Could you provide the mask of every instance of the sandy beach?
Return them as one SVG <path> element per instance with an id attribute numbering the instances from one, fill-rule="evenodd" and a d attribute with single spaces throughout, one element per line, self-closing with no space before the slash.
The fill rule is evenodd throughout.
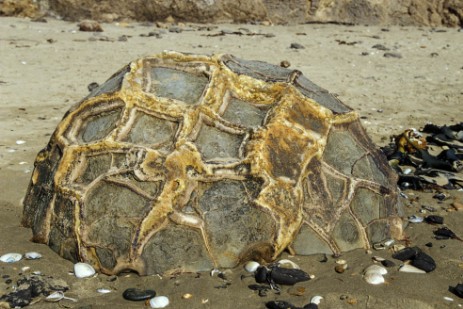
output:
<path id="1" fill-rule="evenodd" d="M 1 17 L 0 26 L 0 253 L 38 251 L 44 256 L 39 260 L 22 260 L 13 264 L 0 264 L 0 296 L 10 292 L 13 284 L 4 282 L 9 278 L 16 282 L 26 265 L 29 272 L 36 271 L 66 281 L 70 288 L 66 295 L 79 301 L 62 300 L 59 304 L 40 301 L 31 308 L 143 308 L 145 304 L 122 299 L 122 292 L 129 287 L 151 289 L 170 298 L 169 308 L 265 308 L 265 302 L 272 300 L 286 300 L 302 308 L 315 294 L 324 297 L 318 308 L 461 308 L 463 300 L 449 291 L 449 287 L 463 282 L 463 243 L 455 239 L 435 240 L 432 232 L 436 227 L 425 223 L 410 225 L 406 230 L 409 246 L 418 246 L 437 261 L 437 270 L 426 274 L 399 273 L 398 266 L 390 268 L 384 285 L 368 285 L 362 278 L 363 269 L 372 263 L 373 254 L 391 259 L 390 250 L 374 251 L 371 255 L 360 249 L 342 255 L 349 265 L 342 275 L 334 271 L 335 259 L 331 257 L 324 263 L 322 255 L 306 256 L 281 256 L 290 259 L 316 278 L 293 287 L 283 287 L 279 294 L 269 290 L 264 298 L 248 287 L 256 282 L 251 278 L 240 278 L 245 272 L 241 267 L 225 272 L 225 279 L 205 273 L 183 274 L 171 277 L 150 276 L 140 277 L 134 274 L 124 274 L 118 277 L 102 275 L 87 279 L 78 279 L 69 274 L 73 265 L 46 246 L 30 242 L 31 230 L 20 226 L 22 211 L 21 199 L 25 196 L 37 152 L 45 146 L 59 121 L 70 106 L 88 94 L 87 85 L 93 82 L 101 83 L 130 61 L 148 55 L 170 50 L 201 54 L 228 53 L 245 59 L 260 60 L 278 65 L 284 59 L 318 85 L 332 92 L 361 115 L 363 125 L 378 147 L 388 144 L 390 137 L 410 127 L 419 128 L 430 122 L 439 125 L 463 122 L 463 33 L 455 28 L 348 26 L 325 24 L 312 24 L 288 26 L 274 26 L 227 24 L 206 25 L 192 24 L 168 25 L 165 30 L 150 23 L 122 23 L 102 24 L 104 31 L 96 33 L 78 31 L 77 24 L 51 19 L 46 22 L 34 22 L 28 19 Z M 463 200 L 463 191 L 444 191 L 449 197 L 442 202 L 432 198 L 436 191 L 420 192 L 405 191 L 408 198 L 403 200 L 405 215 L 417 214 L 423 205 L 434 207 L 437 215 L 443 216 L 445 224 L 458 235 L 463 236 L 463 211 L 446 211 L 455 199 Z M 112 293 L 98 294 L 97 288 L 110 288 Z M 298 43 L 302 48 L 291 48 L 291 43 Z M 190 298 L 181 297 L 189 292 Z M 432 247 L 424 246 L 431 241 Z"/>

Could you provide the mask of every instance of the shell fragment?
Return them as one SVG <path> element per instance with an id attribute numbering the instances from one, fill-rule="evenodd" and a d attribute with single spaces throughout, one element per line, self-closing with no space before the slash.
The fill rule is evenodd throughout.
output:
<path id="1" fill-rule="evenodd" d="M 168 306 L 169 304 L 169 299 L 165 296 L 157 296 L 149 300 L 151 308 L 164 308 Z"/>
<path id="2" fill-rule="evenodd" d="M 96 273 L 94 268 L 90 265 L 86 263 L 76 263 L 74 266 L 74 275 L 78 278 L 85 278 L 93 276 Z"/>
<path id="3" fill-rule="evenodd" d="M 5 263 L 12 263 L 20 261 L 22 258 L 22 254 L 18 253 L 8 253 L 6 254 L 5 254 L 0 257 L 0 261 L 4 262 Z"/>

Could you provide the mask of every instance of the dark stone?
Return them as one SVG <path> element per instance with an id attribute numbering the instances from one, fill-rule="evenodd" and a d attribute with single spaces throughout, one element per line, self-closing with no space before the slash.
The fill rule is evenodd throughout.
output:
<path id="1" fill-rule="evenodd" d="M 99 84 L 97 82 L 93 82 L 89 84 L 88 84 L 87 88 L 89 92 L 91 92 L 95 89 L 99 87 Z"/>
<path id="2" fill-rule="evenodd" d="M 372 48 L 385 51 L 389 50 L 390 49 L 381 44 L 376 44 L 372 46 Z"/>
<path id="3" fill-rule="evenodd" d="M 267 278 L 268 272 L 267 268 L 263 266 L 259 266 L 256 271 L 255 274 L 255 279 L 257 283 L 267 283 Z"/>
<path id="4" fill-rule="evenodd" d="M 310 276 L 302 270 L 298 269 L 290 269 L 278 267 L 272 267 L 270 274 L 270 281 L 277 284 L 286 285 L 293 285 L 297 283 L 310 280 Z"/>
<path id="5" fill-rule="evenodd" d="M 432 242 L 429 242 L 424 245 L 430 248 L 434 247 L 433 246 Z"/>
<path id="6" fill-rule="evenodd" d="M 458 297 L 463 298 L 463 284 L 458 284 L 454 287 L 449 287 L 449 291 L 453 293 L 458 296 Z"/>
<path id="7" fill-rule="evenodd" d="M 441 216 L 434 215 L 430 215 L 430 216 L 425 217 L 425 221 L 428 223 L 433 224 L 443 224 L 444 220 L 445 219 Z"/>
<path id="8" fill-rule="evenodd" d="M 383 260 L 382 262 L 381 260 L 381 264 L 386 267 L 393 267 L 397 265 L 392 261 L 390 260 Z"/>
<path id="9" fill-rule="evenodd" d="M 393 258 L 396 259 L 403 261 L 408 260 L 413 260 L 421 251 L 422 250 L 417 247 L 407 247 L 397 252 L 392 255 Z"/>
<path id="10" fill-rule="evenodd" d="M 448 228 L 447 227 L 443 227 L 438 229 L 433 232 L 435 236 L 436 239 L 445 239 L 456 238 L 456 234 Z"/>
<path id="11" fill-rule="evenodd" d="M 433 198 L 438 199 L 440 201 L 441 201 L 445 200 L 447 196 L 443 193 L 438 193 L 434 195 Z"/>
<path id="12" fill-rule="evenodd" d="M 144 290 L 136 288 L 129 288 L 124 291 L 122 295 L 124 299 L 132 301 L 143 301 L 152 298 L 157 294 L 154 290 Z"/>
<path id="13" fill-rule="evenodd" d="M 310 303 L 306 305 L 302 308 L 305 309 L 318 309 L 318 305 L 314 303 Z"/>
<path id="14" fill-rule="evenodd" d="M 431 272 L 432 271 L 436 268 L 436 264 L 433 258 L 427 254 L 423 252 L 419 252 L 412 261 L 411 264 L 414 266 L 427 272 Z"/>

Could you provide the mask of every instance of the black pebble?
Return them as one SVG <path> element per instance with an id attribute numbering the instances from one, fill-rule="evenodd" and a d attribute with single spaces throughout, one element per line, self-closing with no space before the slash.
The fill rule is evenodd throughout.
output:
<path id="1" fill-rule="evenodd" d="M 141 301 L 146 300 L 152 298 L 157 294 L 154 290 L 143 290 L 136 288 L 129 288 L 124 291 L 122 295 L 124 299 L 134 301 Z"/>
<path id="2" fill-rule="evenodd" d="M 450 287 L 449 290 L 456 295 L 461 298 L 463 298 L 463 284 L 458 284 L 454 287 Z"/>
<path id="3" fill-rule="evenodd" d="M 448 228 L 446 227 L 442 227 L 433 232 L 435 236 L 436 239 L 444 239 L 455 238 L 456 236 L 456 234 Z"/>
<path id="4" fill-rule="evenodd" d="M 412 261 L 411 264 L 414 266 L 427 272 L 431 272 L 432 271 L 436 268 L 436 264 L 433 258 L 427 254 L 423 252 L 419 252 Z"/>
<path id="5" fill-rule="evenodd" d="M 434 247 L 433 246 L 433 243 L 431 242 L 429 242 L 424 245 L 430 248 Z"/>
<path id="6" fill-rule="evenodd" d="M 442 200 L 446 199 L 447 196 L 443 193 L 438 193 L 436 194 L 432 197 L 441 201 L 444 201 Z"/>
<path id="7" fill-rule="evenodd" d="M 384 260 L 380 262 L 382 263 L 381 264 L 386 267 L 393 267 L 397 265 L 392 261 L 388 260 Z"/>
<path id="8" fill-rule="evenodd" d="M 310 303 L 306 305 L 302 308 L 305 309 L 318 309 L 318 305 L 314 303 Z"/>
<path id="9" fill-rule="evenodd" d="M 256 271 L 255 274 L 255 279 L 257 283 L 267 283 L 267 278 L 268 272 L 267 268 L 263 266 L 259 266 Z"/>
<path id="10" fill-rule="evenodd" d="M 295 306 L 288 302 L 284 301 L 271 301 L 266 303 L 266 308 L 271 309 L 296 309 L 299 308 Z"/>
<path id="11" fill-rule="evenodd" d="M 443 224 L 444 220 L 445 219 L 441 216 L 434 215 L 430 215 L 430 216 L 425 217 L 425 221 L 428 223 L 433 224 Z"/>
<path id="12" fill-rule="evenodd" d="M 12 279 L 6 279 L 5 282 L 7 284 L 11 284 L 12 283 Z"/>
<path id="13" fill-rule="evenodd" d="M 400 261 L 410 260 L 414 259 L 417 255 L 422 250 L 417 247 L 407 247 L 403 249 L 393 254 L 392 257 L 395 259 L 402 260 Z"/>
<path id="14" fill-rule="evenodd" d="M 274 283 L 284 285 L 293 285 L 299 282 L 307 281 L 310 280 L 310 277 L 307 273 L 302 270 L 298 269 L 291 269 L 276 267 L 272 267 L 274 268 L 271 268 L 270 278 Z"/>
<path id="15" fill-rule="evenodd" d="M 400 53 L 390 52 L 385 52 L 383 56 L 387 58 L 402 58 L 402 55 Z"/>

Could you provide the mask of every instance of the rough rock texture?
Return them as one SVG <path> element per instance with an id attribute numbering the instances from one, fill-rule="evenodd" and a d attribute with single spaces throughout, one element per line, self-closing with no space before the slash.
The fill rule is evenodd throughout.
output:
<path id="1" fill-rule="evenodd" d="M 38 4 L 34 1 L 30 0 L 0 0 L 0 16 L 9 16 L 32 17 L 36 17 L 39 13 L 39 8 Z"/>
<path id="2" fill-rule="evenodd" d="M 229 55 L 203 56 L 167 52 L 137 60 L 123 68 L 66 113 L 47 146 L 38 154 L 24 206 L 23 224 L 32 228 L 35 241 L 45 243 L 61 255 L 74 261 L 84 260 L 108 275 L 130 269 L 143 275 L 170 271 L 196 271 L 235 266 L 250 259 L 272 261 L 290 245 L 298 254 L 335 253 L 363 248 L 392 236 L 400 236 L 401 224 L 396 175 L 362 128 L 357 114 L 328 92 L 312 83 L 299 72 L 257 61 L 245 61 Z"/>
<path id="3" fill-rule="evenodd" d="M 69 20 L 95 19 L 101 21 L 109 21 L 125 19 L 130 19 L 142 21 L 160 21 L 170 17 L 178 21 L 203 22 L 213 22 L 230 21 L 241 22 L 270 21 L 276 24 L 315 22 L 325 22 L 356 24 L 409 25 L 440 26 L 448 26 L 452 27 L 463 26 L 463 0 L 405 0 L 401 1 L 379 0 L 289 0 L 285 1 L 277 0 L 200 0 L 196 1 L 186 0 L 102 0 L 98 1 L 86 0 L 38 0 L 41 10 Z M 37 7 L 35 1 L 29 0 L 2 0 L 0 4 L 0 14 L 28 16 L 21 8 L 25 5 Z"/>

